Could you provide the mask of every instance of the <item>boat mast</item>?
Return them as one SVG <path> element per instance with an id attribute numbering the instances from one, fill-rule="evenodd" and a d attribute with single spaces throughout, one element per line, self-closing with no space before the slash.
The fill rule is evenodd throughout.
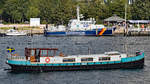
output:
<path id="1" fill-rule="evenodd" d="M 125 27 L 126 29 L 127 19 L 127 12 L 126 14 L 127 10 L 127 5 L 125 1 Z"/>
<path id="2" fill-rule="evenodd" d="M 126 32 L 124 33 L 128 34 L 128 30 L 127 21 L 127 1 L 129 0 L 125 0 L 125 28 Z M 127 41 L 127 36 L 125 36 L 125 42 L 126 40 L 125 44 L 124 48 L 125 46 L 125 52 L 126 54 L 128 49 L 127 48 L 127 43 L 126 45 Z"/>
<path id="3" fill-rule="evenodd" d="M 126 14 L 127 10 L 127 5 L 125 1 L 125 28 L 127 28 L 127 23 L 126 25 L 127 20 L 126 22 L 127 16 L 127 12 Z"/>
<path id="4" fill-rule="evenodd" d="M 81 7 L 77 6 L 77 20 L 80 21 L 80 17 L 79 14 L 80 10 L 78 9 Z"/>

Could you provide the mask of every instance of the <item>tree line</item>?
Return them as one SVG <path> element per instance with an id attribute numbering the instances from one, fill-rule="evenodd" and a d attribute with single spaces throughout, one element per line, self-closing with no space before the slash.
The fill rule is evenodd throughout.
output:
<path id="1" fill-rule="evenodd" d="M 42 23 L 59 24 L 67 24 L 70 19 L 76 18 L 76 7 L 79 6 L 80 6 L 80 14 L 83 14 L 84 17 L 81 19 L 96 18 L 94 19 L 98 22 L 96 23 L 102 23 L 103 20 L 115 14 L 120 17 L 125 18 L 125 4 L 126 4 L 128 5 L 126 6 L 127 10 L 127 19 L 138 20 L 149 20 L 150 18 L 150 0 L 135 0 L 132 4 L 127 4 L 129 0 L 107 0 L 107 2 L 104 2 L 104 0 L 0 0 L 0 19 L 1 19 L 6 23 L 23 23 L 30 20 L 30 18 L 40 18 Z"/>

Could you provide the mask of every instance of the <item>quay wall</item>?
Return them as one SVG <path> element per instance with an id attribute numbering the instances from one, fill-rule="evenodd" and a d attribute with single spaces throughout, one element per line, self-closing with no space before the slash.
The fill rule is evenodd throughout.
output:
<path id="1" fill-rule="evenodd" d="M 44 29 L 46 26 L 46 24 L 41 24 L 40 26 L 36 27 L 32 27 L 28 24 L 11 24 L 3 25 L 5 24 L 0 24 L 0 33 L 2 33 L 2 34 L 7 32 L 7 30 L 12 28 L 15 27 L 18 31 L 22 31 L 27 33 L 28 34 L 44 34 Z M 130 28 L 127 30 L 123 27 L 117 27 L 115 31 L 113 31 L 113 35 L 118 35 L 119 37 L 119 35 L 134 36 L 150 36 L 150 28 L 143 28 L 145 29 L 139 28 L 140 29 L 136 28 Z M 51 26 L 51 24 L 48 24 L 48 26 Z"/>
<path id="2" fill-rule="evenodd" d="M 40 26 L 34 27 L 33 27 L 28 24 L 11 24 L 3 25 L 5 24 L 0 24 L 0 33 L 6 33 L 8 29 L 13 29 L 15 27 L 18 31 L 22 31 L 27 33 L 30 34 L 43 34 L 44 33 L 44 29 L 46 26 L 46 24 L 41 24 Z M 49 25 L 50 25 L 50 24 L 49 23 Z"/>

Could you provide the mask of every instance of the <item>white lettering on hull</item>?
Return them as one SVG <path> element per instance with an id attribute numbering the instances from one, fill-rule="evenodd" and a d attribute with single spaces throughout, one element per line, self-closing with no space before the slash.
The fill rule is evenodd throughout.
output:
<path id="1" fill-rule="evenodd" d="M 66 32 L 66 35 L 85 35 L 85 32 Z"/>

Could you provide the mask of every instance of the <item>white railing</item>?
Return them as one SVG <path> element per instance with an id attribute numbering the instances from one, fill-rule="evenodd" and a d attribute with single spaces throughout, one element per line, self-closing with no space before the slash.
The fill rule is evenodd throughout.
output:
<path id="1" fill-rule="evenodd" d="M 150 29 L 148 28 L 129 28 L 128 31 L 138 32 L 143 31 L 150 31 Z"/>
<path id="2" fill-rule="evenodd" d="M 10 60 L 26 60 L 26 57 L 22 56 L 11 56 L 7 58 Z"/>

